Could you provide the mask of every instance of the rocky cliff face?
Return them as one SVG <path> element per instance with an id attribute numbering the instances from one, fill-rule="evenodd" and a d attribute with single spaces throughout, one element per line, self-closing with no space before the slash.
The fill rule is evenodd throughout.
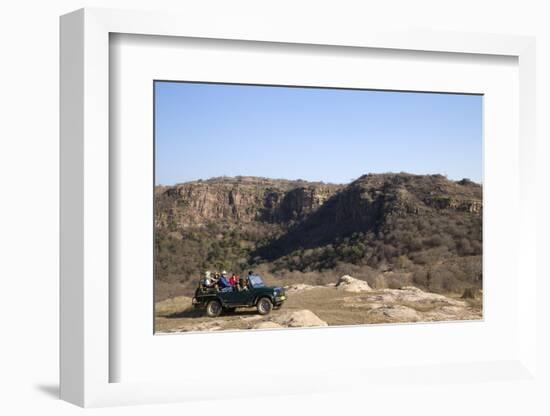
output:
<path id="1" fill-rule="evenodd" d="M 303 220 L 333 198 L 334 221 L 370 222 L 384 214 L 392 213 L 403 215 L 425 212 L 431 209 L 460 211 L 478 214 L 482 213 L 481 186 L 467 180 L 453 182 L 440 175 L 373 174 L 363 176 L 349 185 L 341 185 L 249 177 L 221 178 L 184 183 L 169 187 L 157 187 L 155 196 L 156 212 L 155 223 L 157 227 L 185 227 L 203 225 L 213 221 L 226 221 L 244 224 L 253 222 L 286 223 Z"/>
<path id="2" fill-rule="evenodd" d="M 213 269 L 242 270 L 264 264 L 276 271 L 318 271 L 331 269 L 343 263 L 389 270 L 393 264 L 414 264 L 426 271 L 424 279 L 429 284 L 428 271 L 446 261 L 455 279 L 480 279 L 480 273 L 470 271 L 479 268 L 482 243 L 482 187 L 468 180 L 452 181 L 441 175 L 414 175 L 401 173 L 364 175 L 346 186 L 314 182 L 279 180 L 252 177 L 218 178 L 190 182 L 167 187 L 156 187 L 155 194 L 156 277 L 164 281 L 187 281 L 202 270 Z M 461 259 L 465 256 L 476 257 L 475 265 L 470 267 Z"/>
<path id="3" fill-rule="evenodd" d="M 448 234 L 444 227 L 454 227 L 455 220 L 461 220 L 481 231 L 481 186 L 471 182 L 463 183 L 451 181 L 440 175 L 380 174 L 372 174 L 362 176 L 350 184 L 340 189 L 327 199 L 324 204 L 278 238 L 256 251 L 255 255 L 271 260 L 287 255 L 300 248 L 309 249 L 329 245 L 342 238 L 355 234 L 371 234 L 364 240 L 388 240 L 392 234 L 401 234 L 407 229 L 407 238 L 423 238 L 428 228 L 418 229 L 416 222 L 438 222 L 437 227 L 433 227 L 438 234 Z M 398 244 L 403 237 L 396 237 Z M 363 250 L 360 244 L 359 250 Z"/>
<path id="4" fill-rule="evenodd" d="M 341 185 L 296 181 L 274 180 L 247 177 L 243 178 L 222 178 L 205 181 L 190 182 L 169 187 L 159 187 L 156 192 L 155 204 L 156 208 L 155 225 L 160 228 L 171 226 L 175 228 L 205 225 L 214 221 L 225 221 L 245 224 L 253 222 L 286 223 L 303 219 L 323 205 L 325 201 L 341 189 Z"/>

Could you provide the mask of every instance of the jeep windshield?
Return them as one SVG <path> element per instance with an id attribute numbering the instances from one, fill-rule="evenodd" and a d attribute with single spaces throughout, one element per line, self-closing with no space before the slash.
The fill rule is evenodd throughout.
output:
<path id="1" fill-rule="evenodd" d="M 254 288 L 261 287 L 265 286 L 265 285 L 261 277 L 256 275 L 251 275 L 249 278 L 250 285 Z"/>

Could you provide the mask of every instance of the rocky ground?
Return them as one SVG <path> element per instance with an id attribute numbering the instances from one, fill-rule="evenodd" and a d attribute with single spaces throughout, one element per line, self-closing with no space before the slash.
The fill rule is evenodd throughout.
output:
<path id="1" fill-rule="evenodd" d="M 371 289 L 367 282 L 348 276 L 342 276 L 337 282 L 321 286 L 297 284 L 286 287 L 287 300 L 281 309 L 272 311 L 268 316 L 261 316 L 253 309 L 238 309 L 234 314 L 211 318 L 204 316 L 203 312 L 192 307 L 190 297 L 180 296 L 156 303 L 155 329 L 157 333 L 254 329 L 273 329 L 293 327 L 320 327 L 324 326 L 438 321 L 461 320 L 478 320 L 482 318 L 482 306 L 480 293 L 473 299 L 461 299 L 457 296 L 447 296 L 426 292 L 411 286 L 403 287 L 399 289 Z"/>

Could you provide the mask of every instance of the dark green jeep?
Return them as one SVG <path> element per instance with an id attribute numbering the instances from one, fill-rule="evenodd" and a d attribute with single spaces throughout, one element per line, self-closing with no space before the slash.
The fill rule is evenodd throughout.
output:
<path id="1" fill-rule="evenodd" d="M 207 316 L 214 317 L 218 316 L 223 312 L 234 312 L 237 307 L 256 307 L 259 314 L 264 315 L 270 313 L 272 309 L 277 309 L 281 307 L 286 298 L 285 290 L 280 287 L 272 287 L 266 286 L 260 276 L 252 275 L 247 280 L 246 284 L 242 287 L 237 285 L 226 289 L 219 290 L 215 288 L 206 288 L 200 284 L 196 290 L 195 295 L 192 301 L 193 305 L 198 308 L 204 308 Z"/>

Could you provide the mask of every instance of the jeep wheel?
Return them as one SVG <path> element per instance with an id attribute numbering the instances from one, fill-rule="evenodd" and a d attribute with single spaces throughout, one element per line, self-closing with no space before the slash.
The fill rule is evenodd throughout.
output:
<path id="1" fill-rule="evenodd" d="M 270 299 L 266 297 L 263 297 L 258 300 L 257 305 L 258 314 L 263 315 L 269 314 L 273 307 L 273 305 Z"/>
<path id="2" fill-rule="evenodd" d="M 213 300 L 209 301 L 206 307 L 206 312 L 207 316 L 212 317 L 216 317 L 220 315 L 222 311 L 222 307 L 221 303 L 217 300 Z"/>

